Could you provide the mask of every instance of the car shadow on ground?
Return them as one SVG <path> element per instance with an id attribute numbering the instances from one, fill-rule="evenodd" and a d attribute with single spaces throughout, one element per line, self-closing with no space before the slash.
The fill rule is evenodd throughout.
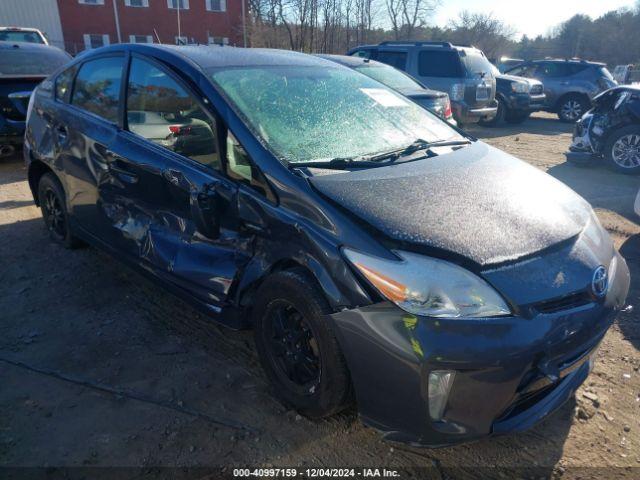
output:
<path id="1" fill-rule="evenodd" d="M 90 461 L 105 466 L 117 464 L 148 465 L 166 464 L 168 458 L 209 466 L 238 462 L 243 465 L 282 464 L 382 466 L 394 464 L 420 478 L 442 478 L 441 473 L 459 478 L 477 478 L 479 467 L 486 478 L 514 478 L 534 471 L 537 477 L 549 477 L 560 457 L 572 422 L 574 406 L 570 402 L 530 432 L 485 439 L 475 443 L 436 450 L 421 449 L 385 442 L 381 435 L 360 425 L 354 408 L 327 420 L 307 420 L 276 401 L 257 360 L 251 332 L 236 332 L 220 327 L 153 283 L 92 247 L 69 251 L 51 243 L 39 217 L 0 226 L 0 257 L 13 260 L 0 269 L 0 310 L 4 315 L 0 357 L 51 373 L 23 372 L 19 367 L 0 365 L 12 369 L 10 386 L 0 393 L 0 402 L 12 412 L 5 417 L 9 429 L 20 431 L 20 443 L 5 452 L 26 464 L 70 465 Z M 249 434 L 202 421 L 208 418 L 247 425 L 258 432 Z M 35 415 L 24 409 L 25 398 L 41 405 L 42 415 Z M 55 431 L 55 450 L 45 448 Z M 188 423 L 195 415 L 200 421 Z"/>
<path id="2" fill-rule="evenodd" d="M 555 116 L 551 116 L 548 114 L 533 114 L 530 118 L 519 124 L 511 124 L 503 122 L 496 126 L 490 127 L 486 127 L 479 124 L 465 127 L 472 135 L 482 138 L 494 138 L 520 134 L 526 134 L 550 136 L 555 135 L 568 134 L 572 132 L 574 127 L 573 124 L 563 123 Z"/>
<path id="3" fill-rule="evenodd" d="M 633 222 L 638 223 L 638 217 L 634 212 L 633 205 L 640 186 L 640 181 L 638 177 L 620 174 L 607 169 L 604 165 L 597 165 L 589 167 L 577 166 L 565 161 L 548 169 L 547 173 L 566 184 L 584 198 L 594 207 L 613 211 Z"/>
<path id="4" fill-rule="evenodd" d="M 637 301 L 640 297 L 640 281 L 634 281 L 640 278 L 640 234 L 637 234 L 627 239 L 620 249 L 620 253 L 625 259 L 629 268 L 631 277 L 631 282 L 629 294 L 627 298 L 630 305 L 635 309 L 640 309 L 640 305 Z M 630 311 L 625 311 L 620 314 L 617 321 L 621 331 L 625 338 L 638 350 L 640 350 L 640 317 L 636 312 Z"/>

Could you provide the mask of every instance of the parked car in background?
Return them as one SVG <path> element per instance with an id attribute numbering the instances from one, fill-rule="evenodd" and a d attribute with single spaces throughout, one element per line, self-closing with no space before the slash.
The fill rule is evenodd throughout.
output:
<path id="1" fill-rule="evenodd" d="M 505 72 L 511 75 L 539 79 L 544 85 L 546 100 L 545 109 L 558 115 L 561 121 L 571 123 L 576 122 L 585 112 L 591 108 L 591 101 L 598 94 L 617 85 L 605 64 L 580 60 L 545 59 L 536 61 L 527 62 Z"/>
<path id="2" fill-rule="evenodd" d="M 495 100 L 496 82 L 489 62 L 482 51 L 470 46 L 456 46 L 447 42 L 410 42 L 388 41 L 375 45 L 358 46 L 348 51 L 348 55 L 372 59 L 392 66 L 407 73 L 422 83 L 434 89 L 447 92 L 452 103 L 453 115 L 459 125 L 474 123 L 493 118 L 497 112 L 497 104 Z"/>
<path id="3" fill-rule="evenodd" d="M 486 121 L 481 121 L 482 125 L 494 126 L 503 121 L 514 124 L 523 122 L 534 112 L 544 109 L 546 98 L 543 85 L 539 80 L 509 75 L 501 74 L 496 67 L 492 65 L 494 75 L 496 79 L 496 99 L 498 103 L 498 108 L 496 116 L 492 120 Z"/>
<path id="4" fill-rule="evenodd" d="M 624 85 L 629 84 L 640 83 L 640 66 L 631 64 L 621 65 L 616 66 L 613 73 L 613 77 L 619 84 Z"/>
<path id="5" fill-rule="evenodd" d="M 368 76 L 397 91 L 450 123 L 455 124 L 449 97 L 447 93 L 430 89 L 405 73 L 389 65 L 365 58 L 339 55 L 317 55 L 320 57 L 348 67 Z"/>
<path id="6" fill-rule="evenodd" d="M 501 73 L 505 73 L 505 71 L 513 68 L 516 66 L 521 64 L 526 61 L 523 59 L 517 59 L 506 57 L 502 57 L 494 63 L 498 69 Z"/>
<path id="7" fill-rule="evenodd" d="M 43 44 L 44 45 L 50 45 L 45 35 L 39 30 L 35 28 L 12 27 L 0 27 L 0 41 Z"/>
<path id="8" fill-rule="evenodd" d="M 257 353 L 275 394 L 286 404 L 313 418 L 330 416 L 356 402 L 360 417 L 390 439 L 419 445 L 442 446 L 530 428 L 568 400 L 589 375 L 599 344 L 625 302 L 630 283 L 628 267 L 586 201 L 553 177 L 458 130 L 380 82 L 321 58 L 292 51 L 126 44 L 92 50 L 35 90 L 27 128 L 24 152 L 29 184 L 52 240 L 70 248 L 81 239 L 103 249 L 196 306 L 209 317 L 233 328 L 254 328 Z M 129 125 L 129 114 L 141 111 L 178 118 L 204 121 L 215 140 L 198 157 L 156 141 L 154 132 Z"/>
<path id="9" fill-rule="evenodd" d="M 574 132 L 572 144 L 566 158 L 575 162 L 590 163 L 594 160 L 604 160 L 612 168 L 620 172 L 630 174 L 640 174 L 640 87 L 626 86 L 619 86 L 602 93 L 593 100 L 594 108 L 583 116 L 577 123 Z"/>
<path id="10" fill-rule="evenodd" d="M 0 42 L 0 157 L 12 155 L 16 148 L 22 144 L 29 98 L 34 88 L 50 74 L 69 61 L 71 56 L 58 48 L 41 44 L 29 43 Z"/>

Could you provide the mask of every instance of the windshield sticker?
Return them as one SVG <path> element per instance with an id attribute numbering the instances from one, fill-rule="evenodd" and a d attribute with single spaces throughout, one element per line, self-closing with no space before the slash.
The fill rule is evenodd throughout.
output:
<path id="1" fill-rule="evenodd" d="M 407 102 L 397 95 L 396 95 L 388 90 L 383 89 L 369 88 L 359 88 L 362 92 L 371 98 L 376 102 L 384 107 L 406 107 L 410 105 Z"/>

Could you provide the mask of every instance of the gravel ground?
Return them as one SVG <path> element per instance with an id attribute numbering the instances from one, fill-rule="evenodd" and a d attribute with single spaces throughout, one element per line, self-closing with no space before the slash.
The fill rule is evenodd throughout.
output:
<path id="1" fill-rule="evenodd" d="M 287 466 L 394 467 L 423 478 L 474 478 L 480 474 L 501 479 L 513 476 L 514 469 L 537 467 L 537 477 L 589 478 L 640 477 L 640 310 L 623 312 L 600 347 L 594 371 L 572 401 L 529 432 L 438 450 L 417 449 L 383 441 L 378 433 L 361 425 L 354 410 L 325 421 L 310 421 L 281 406 L 271 394 L 255 356 L 250 332 L 230 332 L 211 323 L 180 301 L 95 249 L 65 250 L 49 242 L 42 221 L 29 192 L 21 159 L 0 160 L 0 467 L 49 467 L 43 471 L 53 475 L 62 467 L 149 467 L 144 472 L 163 472 L 154 467 Z M 565 164 L 563 154 L 569 144 L 571 127 L 546 114 L 538 114 L 520 126 L 472 129 L 472 134 L 544 170 L 570 186 L 592 203 L 633 272 L 629 304 L 638 304 L 640 282 L 640 225 L 632 210 L 640 180 L 612 173 L 602 168 L 584 169 Z M 17 476 L 40 471 L 24 469 L 9 472 Z"/>

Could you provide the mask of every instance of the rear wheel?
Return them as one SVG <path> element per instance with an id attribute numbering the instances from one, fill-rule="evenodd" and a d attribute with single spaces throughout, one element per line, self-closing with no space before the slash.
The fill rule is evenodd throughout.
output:
<path id="1" fill-rule="evenodd" d="M 256 345 L 264 371 L 274 387 L 274 391 L 283 403 L 292 406 L 302 414 L 314 418 L 330 416 L 346 408 L 351 400 L 351 386 L 349 373 L 339 345 L 326 316 L 330 311 L 325 299 L 314 283 L 303 271 L 294 270 L 275 273 L 259 288 L 253 308 Z"/>
<path id="2" fill-rule="evenodd" d="M 560 101 L 558 109 L 558 116 L 561 121 L 567 123 L 574 123 L 582 117 L 584 113 L 586 113 L 590 106 L 588 100 L 583 96 L 575 94 L 571 94 L 566 96 Z"/>
<path id="3" fill-rule="evenodd" d="M 622 128 L 610 136 L 605 145 L 604 150 L 605 157 L 610 167 L 621 173 L 637 175 L 640 174 L 640 126 L 633 125 Z"/>
<path id="4" fill-rule="evenodd" d="M 40 179 L 38 186 L 38 197 L 43 218 L 50 237 L 53 241 L 62 245 L 66 248 L 75 248 L 83 244 L 77 238 L 73 236 L 70 227 L 63 188 L 57 178 L 51 173 L 46 173 Z"/>

